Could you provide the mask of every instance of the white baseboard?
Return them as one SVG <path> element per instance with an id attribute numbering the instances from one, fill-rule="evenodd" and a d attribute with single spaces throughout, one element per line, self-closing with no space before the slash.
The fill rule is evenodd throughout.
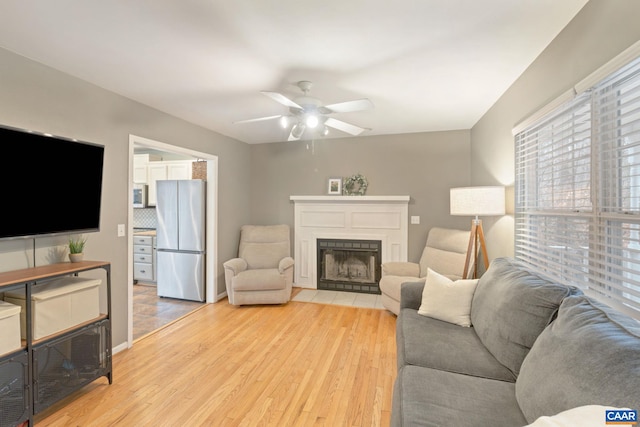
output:
<path id="1" fill-rule="evenodd" d="M 114 355 L 120 352 L 129 348 L 128 343 L 124 342 L 124 343 L 112 348 L 112 355 Z"/>

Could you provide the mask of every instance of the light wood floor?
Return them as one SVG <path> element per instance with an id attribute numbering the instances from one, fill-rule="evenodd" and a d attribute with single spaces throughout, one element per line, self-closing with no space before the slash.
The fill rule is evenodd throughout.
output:
<path id="1" fill-rule="evenodd" d="M 37 418 L 37 426 L 316 426 L 385 426 L 389 424 L 393 384 L 396 375 L 395 316 L 384 310 L 298 302 L 291 302 L 282 306 L 230 306 L 226 300 L 206 307 L 138 341 L 133 348 L 114 355 L 114 381 L 111 385 L 102 377 Z"/>

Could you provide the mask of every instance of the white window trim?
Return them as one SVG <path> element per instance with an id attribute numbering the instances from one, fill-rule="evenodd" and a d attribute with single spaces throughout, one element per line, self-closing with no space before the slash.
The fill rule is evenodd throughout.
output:
<path id="1" fill-rule="evenodd" d="M 517 127 L 516 142 L 516 256 L 547 277 L 580 287 L 586 293 L 640 320 L 640 101 L 639 92 L 640 48 L 637 54 L 629 59 L 629 49 L 615 61 L 619 68 L 611 70 L 613 62 L 606 65 L 608 73 L 590 87 L 583 88 L 581 98 L 567 99 L 566 93 Z M 621 64 L 622 56 L 629 60 Z M 597 72 L 602 75 L 604 67 Z"/>
<path id="2" fill-rule="evenodd" d="M 640 40 L 639 40 L 576 84 L 571 88 L 566 91 L 517 124 L 511 129 L 514 136 L 521 132 L 560 106 L 574 97 L 583 93 L 588 90 L 603 79 L 634 59 L 640 55 Z"/>

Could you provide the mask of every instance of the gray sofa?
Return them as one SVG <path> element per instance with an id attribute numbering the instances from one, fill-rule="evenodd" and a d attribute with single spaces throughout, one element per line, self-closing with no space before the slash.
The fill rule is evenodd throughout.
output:
<path id="1" fill-rule="evenodd" d="M 588 298 L 575 288 L 550 282 L 528 271 L 524 264 L 508 257 L 494 260 L 478 283 L 473 296 L 470 316 L 473 327 L 463 327 L 418 314 L 424 283 L 405 283 L 402 288 L 400 313 L 397 320 L 397 353 L 398 371 L 394 387 L 391 426 L 510 426 L 524 426 L 543 416 L 552 416 L 566 410 L 587 405 L 602 405 L 640 409 L 640 323 Z"/>

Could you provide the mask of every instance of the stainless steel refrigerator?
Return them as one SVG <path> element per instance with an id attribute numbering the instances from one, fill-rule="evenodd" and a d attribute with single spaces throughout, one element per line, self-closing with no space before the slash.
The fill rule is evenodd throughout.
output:
<path id="1" fill-rule="evenodd" d="M 199 180 L 163 180 L 156 182 L 157 196 L 156 212 L 157 216 L 157 289 L 158 296 L 197 301 L 205 301 L 205 199 L 205 181 Z"/>

